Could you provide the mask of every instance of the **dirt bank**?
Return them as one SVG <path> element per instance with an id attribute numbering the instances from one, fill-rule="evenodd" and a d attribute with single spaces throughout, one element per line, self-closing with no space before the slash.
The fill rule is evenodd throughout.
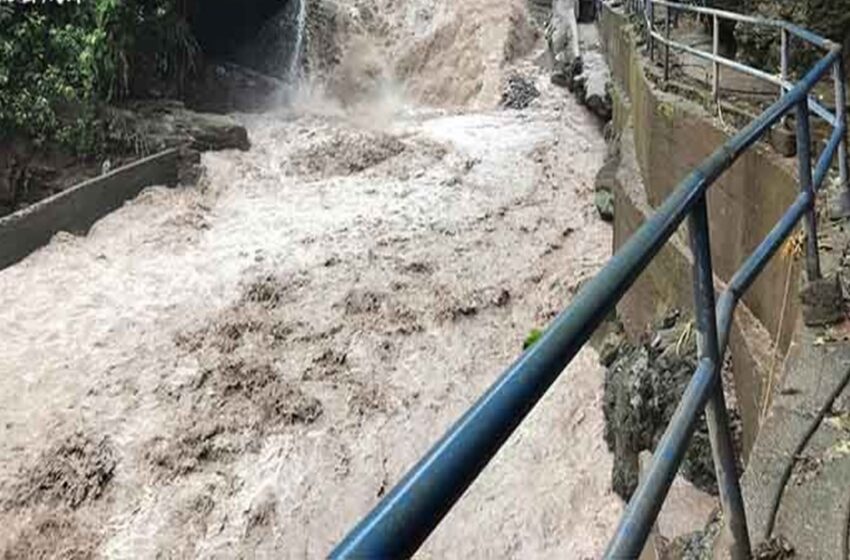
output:
<path id="1" fill-rule="evenodd" d="M 431 109 L 403 102 L 373 108 L 371 120 L 327 101 L 300 104 L 298 110 L 239 117 L 249 130 L 252 150 L 204 154 L 206 176 L 198 188 L 171 191 L 155 187 L 97 224 L 85 239 L 63 234 L 25 261 L 0 273 L 0 549 L 6 557 L 44 554 L 65 557 L 321 557 L 517 355 L 530 328 L 544 326 L 609 255 L 610 229 L 595 217 L 592 182 L 605 150 L 596 121 L 521 59 L 503 70 L 530 76 L 542 94 L 525 111 Z M 422 550 L 425 557 L 596 557 L 610 534 L 622 505 L 608 487 L 612 461 L 604 443 L 601 403 L 604 374 L 593 351 L 585 350 Z"/>

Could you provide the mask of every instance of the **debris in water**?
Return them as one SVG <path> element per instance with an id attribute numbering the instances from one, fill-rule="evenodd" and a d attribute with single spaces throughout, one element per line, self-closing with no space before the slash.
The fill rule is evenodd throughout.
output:
<path id="1" fill-rule="evenodd" d="M 524 109 L 528 107 L 534 99 L 538 98 L 540 94 L 533 81 L 518 74 L 514 74 L 509 76 L 504 86 L 500 103 L 502 107 L 513 109 Z"/>
<path id="2" fill-rule="evenodd" d="M 114 473 L 116 461 L 109 438 L 97 439 L 81 432 L 76 432 L 42 453 L 36 462 L 20 472 L 17 481 L 12 485 L 10 495 L 3 500 L 5 508 L 17 508 L 41 504 L 50 505 L 61 505 L 75 510 L 86 502 L 96 500 L 101 496 Z"/>

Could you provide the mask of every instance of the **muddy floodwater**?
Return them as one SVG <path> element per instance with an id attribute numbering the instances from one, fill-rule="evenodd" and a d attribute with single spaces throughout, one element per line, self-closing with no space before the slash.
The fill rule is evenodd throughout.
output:
<path id="1" fill-rule="evenodd" d="M 293 106 L 259 115 L 236 115 L 248 127 L 252 150 L 204 154 L 205 176 L 196 188 L 152 188 L 101 221 L 84 238 L 60 233 L 48 246 L 0 274 L 0 548 L 7 558 L 32 556 L 134 558 L 322 557 L 517 356 L 530 329 L 544 327 L 610 255 L 611 231 L 593 208 L 593 179 L 606 151 L 598 122 L 532 64 L 532 50 L 510 63 L 536 81 L 542 95 L 526 110 L 505 110 L 480 97 L 448 108 L 433 108 L 437 93 L 420 83 L 354 110 L 306 96 Z M 602 370 L 592 349 L 584 349 L 423 548 L 423 558 L 590 558 L 599 556 L 623 506 L 609 488 L 611 460 L 602 436 Z"/>

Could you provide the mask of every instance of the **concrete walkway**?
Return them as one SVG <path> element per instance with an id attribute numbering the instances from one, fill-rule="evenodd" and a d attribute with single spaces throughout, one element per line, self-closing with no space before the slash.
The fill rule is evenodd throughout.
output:
<path id="1" fill-rule="evenodd" d="M 848 327 L 846 323 L 831 329 L 800 328 L 790 350 L 785 374 L 752 453 L 743 481 L 751 539 L 754 546 L 764 541 L 768 520 L 775 505 L 783 473 L 793 452 L 833 390 L 841 381 L 850 366 L 850 343 L 846 341 Z M 832 411 L 825 418 L 797 463 L 780 500 L 773 536 L 782 536 L 794 549 L 797 558 L 828 559 L 843 559 L 847 507 L 850 496 L 850 389 L 837 399 Z"/>
<path id="2" fill-rule="evenodd" d="M 808 327 L 799 321 L 784 364 L 777 364 L 777 378 L 773 384 L 773 400 L 750 456 L 743 480 L 743 488 L 751 540 L 754 547 L 766 541 L 769 520 L 775 508 L 775 524 L 771 536 L 782 539 L 794 550 L 795 558 L 826 560 L 845 560 L 848 518 L 850 506 L 850 386 L 841 392 L 800 455 L 779 499 L 783 475 L 795 450 L 836 388 L 840 386 L 850 366 L 850 320 L 827 327 Z M 831 221 L 821 218 L 819 222 L 819 241 L 821 268 L 827 276 L 838 271 L 845 280 L 850 277 L 848 254 L 850 250 L 850 230 L 846 221 Z M 828 180 L 818 202 L 818 208 L 827 209 L 834 201 L 838 187 L 836 182 Z M 849 293 L 845 283 L 843 293 Z"/>

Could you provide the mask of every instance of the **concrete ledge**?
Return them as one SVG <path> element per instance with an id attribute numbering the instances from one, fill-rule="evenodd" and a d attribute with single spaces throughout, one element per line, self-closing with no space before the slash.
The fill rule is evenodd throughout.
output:
<path id="1" fill-rule="evenodd" d="M 61 231 L 83 234 L 98 220 L 120 206 L 147 186 L 160 185 L 174 186 L 177 182 L 179 149 L 169 149 L 84 182 L 6 217 L 0 219 L 0 270 L 21 260 L 34 251 L 48 243 L 55 234 Z"/>

